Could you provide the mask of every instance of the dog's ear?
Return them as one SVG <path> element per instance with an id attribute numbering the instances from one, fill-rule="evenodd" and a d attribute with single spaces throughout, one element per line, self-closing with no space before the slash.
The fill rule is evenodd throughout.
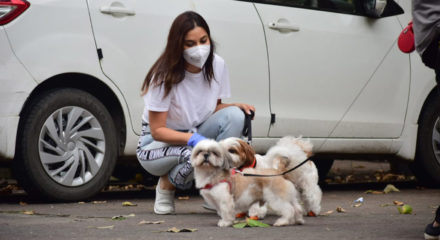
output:
<path id="1" fill-rule="evenodd" d="M 233 164 L 232 163 L 232 158 L 230 154 L 228 154 L 227 150 L 224 148 L 222 148 L 222 154 L 223 160 L 222 169 L 230 169 Z"/>
<path id="2" fill-rule="evenodd" d="M 249 144 L 242 140 L 239 141 L 240 147 L 243 151 L 242 154 L 245 155 L 240 157 L 242 157 L 246 160 L 245 161 L 243 164 L 243 166 L 249 166 L 253 164 L 255 157 L 255 152 L 253 148 Z"/>

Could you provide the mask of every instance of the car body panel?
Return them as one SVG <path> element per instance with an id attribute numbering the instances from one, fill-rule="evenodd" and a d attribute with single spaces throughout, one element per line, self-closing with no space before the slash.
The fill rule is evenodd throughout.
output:
<path id="1" fill-rule="evenodd" d="M 13 157 L 15 152 L 15 143 L 19 119 L 20 108 L 16 107 L 23 105 L 32 90 L 37 84 L 28 73 L 21 63 L 17 59 L 14 53 L 10 47 L 8 37 L 3 27 L 0 27 L 0 51 L 1 55 L 0 62 L 0 82 L 2 86 L 0 89 L 0 159 L 9 159 Z"/>
<path id="2" fill-rule="evenodd" d="M 393 100 L 379 111 L 370 112 L 372 106 L 363 106 L 355 100 L 362 100 L 362 95 L 369 95 L 381 89 L 379 85 L 368 86 L 377 81 L 384 81 L 379 77 L 390 77 L 375 75 L 395 42 L 400 30 L 400 25 L 395 17 L 375 19 L 362 16 L 266 4 L 255 4 L 264 23 L 268 44 L 270 69 L 271 99 L 271 111 L 277 115 L 276 122 L 270 129 L 270 137 L 278 137 L 288 134 L 317 138 L 338 137 L 371 137 L 392 138 L 399 137 L 403 126 L 403 118 L 406 108 L 408 90 L 409 72 L 387 79 L 389 86 L 404 81 L 407 89 L 399 89 L 397 100 Z M 270 23 L 281 22 L 299 27 L 299 31 L 283 32 L 271 29 Z M 406 56 L 393 54 L 391 61 L 396 61 L 394 67 L 409 63 Z M 362 93 L 372 87 L 369 93 Z M 369 117 L 368 122 L 361 120 Z M 403 74 L 405 79 L 401 79 Z"/>
<path id="3" fill-rule="evenodd" d="M 55 76 L 68 72 L 87 74 L 103 82 L 115 93 L 123 108 L 127 126 L 124 155 L 130 156 L 134 155 L 138 138 L 143 104 L 140 94 L 140 86 L 149 68 L 163 50 L 170 25 L 175 16 L 185 10 L 194 10 L 199 12 L 207 19 L 220 56 L 224 58 L 230 71 L 233 98 L 224 102 L 246 102 L 257 106 L 257 115 L 253 122 L 254 134 L 254 144 L 257 149 L 266 149 L 275 143 L 278 137 L 286 135 L 301 135 L 312 138 L 317 153 L 346 153 L 395 154 L 408 160 L 414 156 L 418 117 L 426 98 L 435 86 L 433 71 L 423 66 L 416 52 L 409 55 L 398 52 L 394 39 L 410 17 L 408 10 L 404 15 L 375 19 L 351 15 L 252 3 L 247 1 L 223 0 L 163 1 L 151 7 L 152 1 L 135 2 L 130 0 L 123 3 L 135 9 L 138 20 L 134 21 L 134 17 L 115 17 L 100 12 L 100 7 L 113 2 L 105 0 L 75 1 L 53 1 L 33 2 L 23 16 L 4 26 L 17 59 L 16 64 L 21 63 L 28 72 L 20 71 L 24 76 L 18 78 L 41 83 Z M 379 56 L 373 61 L 354 59 L 358 62 L 365 61 L 365 72 L 360 72 L 355 67 L 345 74 L 330 68 L 337 63 L 354 64 L 344 59 L 331 62 L 329 56 L 313 56 L 303 68 L 291 68 L 275 74 L 276 69 L 286 66 L 281 62 L 285 56 L 299 67 L 303 63 L 295 57 L 312 49 L 297 46 L 321 42 L 322 36 L 327 36 L 327 42 L 337 42 L 334 51 L 362 46 L 374 46 L 368 40 L 373 38 L 378 33 L 379 47 L 366 54 L 370 57 Z M 16 133 L 17 118 L 25 100 L 35 87 L 35 82 L 23 86 L 17 85 L 14 105 L 18 106 L 11 119 L 1 121 L 2 127 Z M 266 25 L 271 13 L 276 20 L 283 12 L 294 20 L 300 19 L 301 31 L 285 34 L 269 29 Z M 308 28 L 310 36 L 318 36 L 317 41 L 312 38 L 297 39 L 293 49 L 282 47 L 274 48 L 274 39 L 306 33 Z M 307 71 L 311 72 L 311 79 L 326 73 L 339 81 L 331 86 L 323 79 L 307 82 L 296 80 L 307 77 Z M 347 43 L 332 34 L 349 29 L 365 39 L 349 34 L 343 35 L 353 41 Z M 14 138 L 8 138 L 0 144 L 3 150 L 7 144 L 8 157 L 13 158 Z M 383 70 L 401 65 L 409 66 L 394 75 Z M 354 83 L 356 85 L 343 94 L 337 90 Z M 142 29 L 153 31 L 155 39 L 150 39 Z M 103 57 L 100 63 L 96 51 L 98 47 L 102 49 Z M 282 76 L 296 76 L 293 82 L 284 81 Z M 271 112 L 276 114 L 276 124 L 270 124 Z M 408 2 L 400 0 L 399 4 L 410 10 Z M 129 50 L 117 45 L 122 43 L 129 44 Z M 311 30 L 322 30 L 328 35 L 321 35 Z M 307 65 L 320 65 L 319 71 L 313 72 L 316 68 Z M 274 61 L 276 52 L 284 56 Z M 386 92 L 392 90 L 396 92 L 387 98 Z M 300 87 L 294 90 L 295 96 L 291 96 L 291 87 Z M 387 78 L 386 87 L 378 86 Z M 294 51 L 294 56 L 287 55 L 287 51 Z M 314 91 L 315 86 L 322 86 L 318 92 Z M 142 13 L 146 5 L 151 9 Z M 336 97 L 328 93 L 332 88 Z M 398 88 L 392 89 L 394 83 L 398 84 Z M 326 111 L 324 106 L 333 105 Z M 311 93 L 319 96 L 315 100 Z M 355 76 L 363 77 L 354 81 Z M 337 29 L 337 25 L 347 27 Z M 122 62 L 128 66 L 121 68 Z M 378 103 L 386 103 L 376 108 Z M 305 104 L 304 98 L 311 101 Z M 362 49 L 355 54 L 364 53 Z M 321 51 L 328 49 L 320 46 Z M 318 14 L 324 16 L 318 20 Z M 53 22 L 46 19 L 58 19 Z M 338 75 L 347 77 L 338 79 Z M 308 104 L 310 109 L 304 108 Z"/>
<path id="4" fill-rule="evenodd" d="M 144 104 L 141 95 L 140 89 L 149 69 L 164 50 L 169 29 L 173 20 L 178 14 L 187 10 L 195 10 L 204 15 L 209 23 L 214 41 L 220 43 L 216 46 L 218 54 L 224 58 L 230 73 L 233 99 L 225 99 L 224 102 L 237 101 L 246 101 L 255 105 L 259 109 L 255 124 L 257 129 L 254 134 L 260 136 L 266 136 L 269 125 L 269 113 L 267 81 L 267 61 L 265 48 L 264 35 L 258 17 L 252 4 L 244 2 L 232 1 L 184 1 L 180 0 L 152 1 L 126 1 L 119 6 L 134 11 L 134 15 L 121 16 L 102 13 L 101 8 L 115 4 L 113 0 L 92 0 L 90 4 L 91 17 L 98 47 L 102 49 L 104 57 L 100 62 L 104 73 L 118 85 L 125 97 L 130 107 L 130 114 L 134 132 L 140 135 L 141 125 L 141 116 Z M 218 11 L 221 9 L 227 10 L 227 17 L 224 16 L 225 11 Z M 126 35 L 127 29 L 133 31 Z M 249 58 L 254 60 L 248 63 Z"/>

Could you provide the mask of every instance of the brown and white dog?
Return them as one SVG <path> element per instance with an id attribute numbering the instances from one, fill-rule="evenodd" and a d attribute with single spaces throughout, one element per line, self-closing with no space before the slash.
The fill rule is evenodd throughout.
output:
<path id="1" fill-rule="evenodd" d="M 287 136 L 280 139 L 275 146 L 271 147 L 264 156 L 256 154 L 249 144 L 239 138 L 228 138 L 219 142 L 226 150 L 230 156 L 233 167 L 239 167 L 248 165 L 256 160 L 256 169 L 276 169 L 281 172 L 283 172 L 296 166 L 311 156 L 313 147 L 312 143 L 301 138 L 296 138 L 291 136 Z M 321 207 L 322 192 L 318 184 L 318 171 L 313 161 L 309 161 L 300 167 L 284 175 L 284 177 L 293 183 L 301 194 L 301 199 L 304 204 L 304 208 L 309 215 L 315 216 L 320 213 Z M 266 210 L 263 206 L 260 210 L 253 206 L 249 214 L 256 215 L 260 218 L 264 217 Z"/>
<path id="2" fill-rule="evenodd" d="M 259 202 L 265 202 L 280 217 L 275 221 L 274 226 L 281 226 L 295 224 L 304 224 L 302 208 L 297 199 L 298 193 L 294 185 L 289 181 L 282 177 L 246 177 L 239 174 L 232 174 L 230 170 L 230 164 L 231 160 L 230 155 L 219 143 L 213 140 L 203 140 L 196 145 L 192 152 L 191 161 L 194 171 L 194 175 L 196 186 L 207 203 L 216 207 L 218 215 L 222 218 L 218 222 L 217 226 L 224 227 L 232 225 L 237 212 L 247 211 L 252 204 Z M 273 169 L 259 169 L 247 168 L 242 171 L 247 173 L 258 174 L 278 174 L 280 171 Z"/>

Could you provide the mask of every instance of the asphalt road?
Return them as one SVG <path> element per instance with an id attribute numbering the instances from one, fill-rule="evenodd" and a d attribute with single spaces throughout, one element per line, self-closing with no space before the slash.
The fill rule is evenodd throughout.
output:
<path id="1" fill-rule="evenodd" d="M 220 228 L 216 226 L 219 217 L 214 213 L 201 208 L 203 201 L 196 192 L 179 192 L 180 199 L 176 199 L 176 215 L 161 216 L 153 214 L 154 191 L 150 189 L 122 191 L 106 191 L 87 202 L 63 203 L 49 203 L 31 199 L 21 192 L 0 197 L 0 239 L 10 240 L 17 239 L 176 239 L 423 239 L 423 231 L 426 224 L 433 219 L 434 210 L 440 203 L 440 190 L 421 188 L 412 179 L 398 182 L 370 182 L 338 183 L 331 181 L 323 186 L 322 216 L 314 217 L 305 217 L 306 224 L 298 226 L 236 229 L 231 227 L 227 228 Z M 340 174 L 343 181 L 348 175 L 368 179 L 364 176 L 377 176 L 377 168 L 374 173 L 363 167 L 351 166 L 351 174 Z M 403 202 L 413 208 L 412 214 L 400 214 L 393 201 Z M 386 194 L 380 193 L 386 185 L 391 183 L 401 191 Z M 166 231 L 174 227 L 180 229 L 196 229 L 195 232 L 170 233 Z M 276 216 L 269 216 L 261 222 L 272 224 L 275 220 Z M 361 206 L 355 206 L 354 201 L 361 197 L 365 200 Z M 128 201 L 137 206 L 123 206 L 124 201 Z M 143 221 L 158 222 L 158 224 L 138 224 Z M 339 166 L 338 171 L 342 172 L 347 166 Z M 376 193 L 366 193 L 367 190 L 376 190 Z M 336 208 L 342 208 L 345 212 L 338 212 Z"/>

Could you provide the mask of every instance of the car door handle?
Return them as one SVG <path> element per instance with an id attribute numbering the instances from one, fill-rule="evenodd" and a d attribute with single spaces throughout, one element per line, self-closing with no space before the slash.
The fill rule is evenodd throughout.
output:
<path id="1" fill-rule="evenodd" d="M 282 31 L 293 31 L 295 32 L 300 30 L 300 27 L 298 25 L 294 25 L 285 23 L 274 22 L 270 22 L 268 25 L 269 28 L 272 29 Z"/>
<path id="2" fill-rule="evenodd" d="M 100 12 L 106 14 L 119 14 L 131 16 L 135 15 L 135 11 L 131 9 L 129 9 L 122 7 L 108 6 L 104 6 L 100 8 Z"/>

